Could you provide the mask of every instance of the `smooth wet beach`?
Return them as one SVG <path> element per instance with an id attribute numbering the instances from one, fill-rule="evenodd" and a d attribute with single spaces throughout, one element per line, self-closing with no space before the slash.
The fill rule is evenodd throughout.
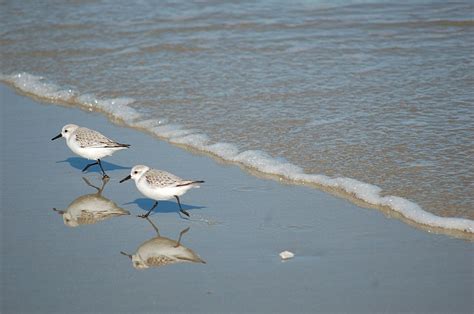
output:
<path id="1" fill-rule="evenodd" d="M 391 219 L 378 210 L 359 207 L 345 200 L 309 187 L 288 185 L 250 175 L 237 166 L 222 164 L 208 157 L 194 154 L 134 130 L 113 125 L 103 116 L 71 108 L 43 104 L 15 92 L 4 85 L 0 85 L 1 107 L 2 186 L 1 190 L 2 240 L 1 276 L 2 313 L 35 312 L 39 313 L 62 312 L 138 312 L 390 312 L 471 313 L 473 308 L 473 246 L 472 242 L 414 228 L 397 219 Z M 182 230 L 191 227 L 181 240 L 184 245 L 199 254 L 207 263 L 185 263 L 141 270 L 134 269 L 129 259 L 121 251 L 132 253 L 144 242 L 156 236 L 156 232 L 147 221 L 135 216 L 144 213 L 153 204 L 137 191 L 132 182 L 118 184 L 137 162 L 164 169 L 182 177 L 202 179 L 207 183 L 183 196 L 183 207 L 192 215 L 190 220 L 180 219 L 175 201 L 163 202 L 150 218 L 158 227 L 162 236 L 176 240 Z M 132 145 L 129 150 L 105 159 L 103 165 L 111 178 L 101 195 L 130 214 L 72 228 L 65 225 L 61 216 L 52 209 L 63 210 L 80 197 L 98 192 L 82 180 L 83 175 L 95 186 L 100 186 L 100 169 L 94 168 L 84 175 L 81 170 L 88 162 L 72 154 L 65 145 L 50 140 L 65 123 L 75 123 L 95 129 Z M 282 262 L 278 254 L 286 249 L 295 253 L 294 259 Z"/>

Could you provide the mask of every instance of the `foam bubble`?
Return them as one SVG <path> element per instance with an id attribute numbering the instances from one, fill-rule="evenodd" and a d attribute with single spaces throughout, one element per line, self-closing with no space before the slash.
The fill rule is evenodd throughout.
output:
<path id="1" fill-rule="evenodd" d="M 215 155 L 223 159 L 230 160 L 234 160 L 239 151 L 237 147 L 234 145 L 227 143 L 214 143 L 216 144 L 207 145 L 205 149 L 205 151 L 206 151 Z"/>
<path id="2" fill-rule="evenodd" d="M 170 139 L 173 138 L 177 138 L 185 136 L 193 133 L 193 130 L 183 129 L 181 126 L 173 124 L 167 124 L 169 125 L 164 125 L 152 128 L 153 133 L 159 136 Z"/>
<path id="3" fill-rule="evenodd" d="M 291 179 L 292 175 L 296 173 L 302 173 L 301 168 L 297 166 L 285 161 L 281 161 L 272 157 L 266 153 L 261 151 L 255 150 L 247 150 L 235 156 L 232 160 L 239 162 L 247 166 L 255 169 L 265 173 L 278 175 L 286 177 Z"/>
<path id="4" fill-rule="evenodd" d="M 129 106 L 131 104 L 135 102 L 135 100 L 131 98 L 126 98 L 98 99 L 93 95 L 89 94 L 85 94 L 78 97 L 77 101 L 80 105 L 101 110 L 114 117 L 122 120 L 129 123 L 138 118 L 142 115 L 136 110 Z"/>
<path id="5" fill-rule="evenodd" d="M 374 185 L 368 184 L 354 179 L 348 178 L 339 178 L 334 179 L 335 183 L 333 186 L 339 187 L 348 193 L 353 195 L 357 198 L 362 200 L 370 204 L 374 204 L 375 205 L 380 203 L 380 196 L 381 188 Z"/>

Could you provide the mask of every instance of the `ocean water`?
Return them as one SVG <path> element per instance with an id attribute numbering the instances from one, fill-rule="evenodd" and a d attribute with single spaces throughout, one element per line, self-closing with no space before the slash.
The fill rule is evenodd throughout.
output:
<path id="1" fill-rule="evenodd" d="M 441 227 L 474 231 L 474 67 L 473 62 L 474 40 L 473 1 L 415 1 L 252 1 L 235 4 L 212 1 L 58 1 L 0 1 L 0 24 L 1 80 L 37 97 L 83 107 L 91 111 L 102 111 L 132 127 L 144 129 L 174 143 L 185 145 L 258 170 L 302 183 L 311 183 L 335 189 L 374 205 L 387 207 L 418 223 Z"/>

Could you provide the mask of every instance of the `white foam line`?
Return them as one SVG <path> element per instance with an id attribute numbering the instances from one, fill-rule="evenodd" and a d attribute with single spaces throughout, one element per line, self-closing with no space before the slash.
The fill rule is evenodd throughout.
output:
<path id="1" fill-rule="evenodd" d="M 227 143 L 212 143 L 207 135 L 199 133 L 195 130 L 185 129 L 178 125 L 170 124 L 165 120 L 147 119 L 130 105 L 136 101 L 130 98 L 121 98 L 101 100 L 90 94 L 79 95 L 71 90 L 62 90 L 57 85 L 44 82 L 42 78 L 26 73 L 19 73 L 11 75 L 0 75 L 0 80 L 11 84 L 23 91 L 48 100 L 62 101 L 75 104 L 90 110 L 99 109 L 120 120 L 129 126 L 145 129 L 157 136 L 166 139 L 172 143 L 183 145 L 209 153 L 231 162 L 238 163 L 263 173 L 275 175 L 300 183 L 310 183 L 342 190 L 356 198 L 373 205 L 388 207 L 410 220 L 422 225 L 474 233 L 474 221 L 462 218 L 446 217 L 441 217 L 425 211 L 416 203 L 397 196 L 382 196 L 380 187 L 349 178 L 339 177 L 333 178 L 323 175 L 303 173 L 302 168 L 283 160 L 279 160 L 259 150 L 249 150 L 240 152 L 235 145 Z"/>
<path id="2" fill-rule="evenodd" d="M 85 94 L 77 97 L 76 102 L 84 106 L 88 106 L 92 109 L 95 107 L 107 113 L 115 118 L 121 119 L 126 122 L 130 122 L 142 116 L 136 111 L 136 110 L 129 106 L 131 104 L 135 102 L 135 100 L 131 98 L 118 98 L 101 100 L 97 99 L 94 95 L 89 94 Z"/>
<path id="3" fill-rule="evenodd" d="M 56 100 L 69 101 L 76 96 L 76 93 L 70 89 L 66 90 L 62 90 L 56 85 L 51 83 L 47 83 L 43 82 L 43 78 L 39 76 L 35 76 L 24 72 L 20 73 L 11 75 L 6 75 L 0 74 L 0 80 L 5 81 L 13 85 L 24 92 L 44 98 L 52 100 Z"/>

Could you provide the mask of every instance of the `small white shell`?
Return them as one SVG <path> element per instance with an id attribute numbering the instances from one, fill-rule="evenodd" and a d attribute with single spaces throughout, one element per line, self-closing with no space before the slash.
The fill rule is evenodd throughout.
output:
<path id="1" fill-rule="evenodd" d="M 289 251 L 284 251 L 279 254 L 279 255 L 283 261 L 284 260 L 290 259 L 294 257 L 294 253 L 293 253 Z"/>

